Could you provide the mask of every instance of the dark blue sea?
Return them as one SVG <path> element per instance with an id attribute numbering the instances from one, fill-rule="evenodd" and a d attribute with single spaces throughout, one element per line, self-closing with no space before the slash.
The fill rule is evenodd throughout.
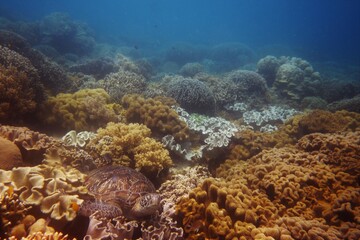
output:
<path id="1" fill-rule="evenodd" d="M 99 2 L 82 0 L 76 1 L 29 1 L 13 0 L 11 1 L 1 1 L 0 6 L 1 16 L 14 20 L 31 21 L 39 21 L 45 16 L 55 12 L 67 13 L 75 21 L 80 21 L 85 23 L 92 29 L 97 40 L 102 42 L 123 43 L 130 46 L 137 45 L 141 51 L 152 50 L 158 52 L 167 46 L 179 42 L 211 46 L 217 44 L 227 42 L 241 42 L 258 51 L 261 57 L 261 50 L 277 55 L 289 53 L 294 53 L 298 56 L 315 61 L 351 62 L 359 64 L 360 48 L 359 44 L 360 40 L 360 1 L 352 0 L 343 1 L 337 0 L 315 1 L 308 0 L 295 2 L 286 0 L 256 1 L 236 0 L 218 1 L 214 0 L 180 1 L 153 0 L 143 1 L 138 0 L 104 1 Z"/>

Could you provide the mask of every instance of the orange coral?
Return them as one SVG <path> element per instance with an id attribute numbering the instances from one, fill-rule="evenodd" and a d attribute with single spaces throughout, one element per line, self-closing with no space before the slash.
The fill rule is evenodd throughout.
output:
<path id="1" fill-rule="evenodd" d="M 170 134 L 174 136 L 176 140 L 182 141 L 188 138 L 189 130 L 185 122 L 179 119 L 179 117 L 177 113 L 167 105 L 157 100 L 151 98 L 145 99 L 139 95 L 127 95 L 122 98 L 122 103 L 126 111 L 126 119 L 130 122 L 136 122 L 145 124 L 148 127 L 155 133 L 162 135 Z"/>
<path id="2" fill-rule="evenodd" d="M 219 239 L 311 239 L 317 236 L 332 236 L 332 239 L 341 239 L 346 236 L 356 239 L 360 237 L 359 227 L 360 201 L 360 188 L 358 178 L 360 163 L 357 159 L 359 155 L 358 150 L 359 132 L 332 134 L 315 134 L 306 136 L 299 141 L 297 147 L 292 146 L 265 150 L 245 161 L 237 159 L 228 160 L 219 167 L 216 172 L 216 179 L 209 179 L 190 193 L 188 198 L 180 200 L 177 206 L 179 221 L 184 228 L 186 235 L 191 239 L 201 239 L 206 238 Z"/>
<path id="3" fill-rule="evenodd" d="M 144 125 L 138 124 L 109 123 L 106 128 L 98 130 L 95 138 L 92 139 L 86 147 L 91 154 L 96 158 L 100 158 L 103 157 L 112 159 L 112 164 L 116 164 L 135 168 L 148 175 L 157 175 L 162 170 L 168 168 L 172 165 L 172 161 L 167 150 L 162 145 L 162 144 L 154 139 L 150 138 L 151 130 Z"/>
<path id="4" fill-rule="evenodd" d="M 95 130 L 100 127 L 111 121 L 116 122 L 120 120 L 120 115 L 121 107 L 116 104 L 110 104 L 110 96 L 102 89 L 84 89 L 78 91 L 73 94 L 59 94 L 55 97 L 50 97 L 43 106 L 43 116 L 41 116 L 46 123 L 52 125 L 59 127 L 66 130 L 74 130 L 78 131 L 85 130 Z"/>

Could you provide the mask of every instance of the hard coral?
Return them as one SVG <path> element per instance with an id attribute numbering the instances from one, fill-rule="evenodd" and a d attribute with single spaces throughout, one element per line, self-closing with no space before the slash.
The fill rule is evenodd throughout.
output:
<path id="1" fill-rule="evenodd" d="M 146 86 L 145 78 L 141 75 L 136 73 L 120 69 L 118 72 L 108 74 L 100 83 L 101 87 L 103 87 L 111 97 L 114 100 L 119 101 L 124 95 L 129 94 L 140 94 L 145 90 Z"/>
<path id="2" fill-rule="evenodd" d="M 0 137 L 0 169 L 9 170 L 13 168 L 14 167 L 18 167 L 23 165 L 22 158 L 19 148 L 12 142 L 2 137 Z"/>
<path id="3" fill-rule="evenodd" d="M 178 114 L 172 109 L 161 101 L 157 100 L 151 98 L 145 99 L 139 95 L 127 95 L 122 98 L 122 104 L 126 111 L 125 116 L 128 122 L 136 122 L 144 124 L 151 129 L 154 134 L 160 134 L 160 136 L 170 134 L 174 136 L 178 141 L 183 141 L 188 138 L 189 130 L 185 122 L 180 119 Z"/>
<path id="4" fill-rule="evenodd" d="M 16 121 L 20 122 L 24 117 L 28 116 L 35 111 L 37 103 L 41 100 L 41 86 L 39 82 L 37 71 L 30 62 L 30 61 L 13 51 L 5 47 L 0 46 L 0 116 L 0 120 L 4 122 L 11 121 Z"/>
<path id="5" fill-rule="evenodd" d="M 215 101 L 214 96 L 212 92 L 209 87 L 202 82 L 196 79 L 189 78 L 185 78 L 180 76 L 176 76 L 168 83 L 167 90 L 167 95 L 175 99 L 179 103 L 181 107 L 185 108 L 188 112 L 195 112 L 207 114 L 214 114 L 215 110 Z"/>
<path id="6" fill-rule="evenodd" d="M 140 171 L 149 176 L 157 175 L 161 171 L 168 168 L 172 165 L 172 161 L 167 150 L 163 148 L 162 144 L 154 139 L 150 138 L 151 130 L 144 125 L 136 124 L 109 123 L 105 128 L 100 128 L 97 132 L 96 137 L 90 141 L 90 142 L 86 147 L 90 153 L 91 152 L 95 158 L 104 157 L 112 159 L 112 164 L 126 166 L 138 169 Z"/>
<path id="7" fill-rule="evenodd" d="M 62 129 L 68 130 L 73 129 L 78 131 L 87 130 L 95 130 L 100 127 L 111 121 L 115 122 L 119 121 L 119 114 L 118 110 L 121 108 L 116 104 L 110 104 L 110 96 L 102 89 L 83 89 L 71 94 L 59 94 L 55 97 L 50 97 L 45 103 L 43 107 L 43 112 L 44 116 L 42 116 L 43 120 L 48 124 L 59 127 Z"/>

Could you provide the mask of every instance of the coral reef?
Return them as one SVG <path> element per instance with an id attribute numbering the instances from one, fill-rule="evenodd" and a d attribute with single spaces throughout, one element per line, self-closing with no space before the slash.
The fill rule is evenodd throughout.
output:
<path id="1" fill-rule="evenodd" d="M 179 219 L 187 236 L 193 239 L 214 238 L 230 239 L 234 237 L 252 239 L 268 238 L 283 239 L 307 239 L 311 236 L 318 234 L 323 236 L 330 235 L 337 239 L 341 239 L 352 236 L 360 237 L 359 224 L 356 219 L 360 206 L 357 196 L 359 196 L 359 188 L 357 176 L 346 173 L 346 168 L 333 168 L 329 166 L 325 156 L 309 153 L 293 147 L 265 150 L 246 161 L 228 160 L 217 169 L 216 178 L 207 180 L 189 194 L 189 198 L 184 198 L 178 203 L 177 208 Z M 334 154 L 334 148 L 329 147 L 327 155 Z M 353 134 L 345 135 L 351 143 Z M 353 167 L 358 170 L 359 166 L 358 161 Z"/>
<path id="2" fill-rule="evenodd" d="M 100 86 L 105 89 L 112 99 L 116 101 L 120 101 L 122 97 L 128 94 L 139 94 L 143 92 L 146 88 L 146 82 L 143 76 L 136 73 L 121 69 L 117 72 L 108 74 L 104 79 L 100 81 Z"/>
<path id="3" fill-rule="evenodd" d="M 42 107 L 42 113 L 40 116 L 43 121 L 51 126 L 57 126 L 58 129 L 82 131 L 85 130 L 95 130 L 100 127 L 111 121 L 116 122 L 120 120 L 120 115 L 119 115 L 121 108 L 118 104 L 110 104 L 110 96 L 102 89 L 83 89 L 71 94 L 59 94 L 55 97 L 51 97 L 46 101 Z"/>
<path id="4" fill-rule="evenodd" d="M 3 123 L 12 121 L 14 122 L 18 121 L 19 122 L 35 112 L 38 102 L 42 100 L 41 86 L 38 79 L 39 77 L 37 71 L 30 62 L 30 61 L 17 53 L 5 47 L 0 46 L 0 119 Z"/>
<path id="5" fill-rule="evenodd" d="M 13 168 L 14 167 L 18 167 L 24 165 L 23 161 L 22 160 L 22 156 L 19 148 L 12 142 L 2 137 L 0 137 L 0 169 L 9 170 Z"/>
<path id="6" fill-rule="evenodd" d="M 61 92 L 65 92 L 72 88 L 72 84 L 66 76 L 65 71 L 57 64 L 49 60 L 42 54 L 38 51 L 32 48 L 26 40 L 20 36 L 12 32 L 4 31 L 0 31 L 0 45 L 8 48 L 16 52 L 22 56 L 28 59 L 37 71 L 39 77 L 39 81 L 44 87 L 50 91 L 55 94 Z"/>
<path id="7" fill-rule="evenodd" d="M 189 77 L 192 78 L 197 74 L 204 71 L 204 67 L 199 63 L 198 62 L 195 62 L 191 63 L 187 63 L 181 67 L 180 71 L 179 69 L 179 74 L 185 77 Z"/>
<path id="8" fill-rule="evenodd" d="M 53 46 L 55 49 L 61 53 L 74 53 L 80 55 L 89 54 L 93 49 L 95 45 L 95 40 L 92 35 L 90 29 L 84 24 L 77 22 L 72 21 L 69 15 L 65 13 L 56 12 L 51 14 L 44 17 L 41 21 L 39 25 L 40 31 L 43 39 L 43 43 Z"/>
<path id="9" fill-rule="evenodd" d="M 23 160 L 26 164 L 31 165 L 39 164 L 43 159 L 46 150 L 53 146 L 58 144 L 58 141 L 53 138 L 41 133 L 33 131 L 25 127 L 17 127 L 4 125 L 0 125 L 0 136 L 9 140 L 16 144 L 16 145 L 20 150 Z"/>
<path id="10" fill-rule="evenodd" d="M 87 75 L 93 75 L 96 79 L 100 79 L 104 78 L 107 74 L 118 71 L 117 70 L 117 68 L 112 60 L 107 58 L 102 58 L 98 59 L 95 59 L 88 61 L 84 63 L 71 66 L 69 70 L 73 72 L 80 72 Z"/>
<path id="11" fill-rule="evenodd" d="M 360 95 L 357 95 L 352 98 L 348 99 L 343 99 L 339 101 L 331 102 L 333 103 L 328 104 L 327 109 L 334 112 L 336 111 L 345 110 L 347 111 L 360 113 Z M 345 96 L 347 96 L 346 94 Z"/>
<path id="12" fill-rule="evenodd" d="M 169 134 L 173 135 L 178 141 L 183 141 L 187 139 L 189 134 L 189 130 L 185 122 L 181 120 L 178 114 L 172 109 L 167 105 L 163 104 L 163 98 L 161 101 L 151 98 L 145 99 L 139 95 L 127 95 L 123 97 L 121 102 L 126 111 L 125 117 L 128 122 L 135 122 L 144 124 L 151 129 L 153 134 L 159 134 L 160 136 L 164 135 Z M 174 103 L 174 101 L 170 100 L 169 104 Z"/>
<path id="13" fill-rule="evenodd" d="M 276 76 L 278 69 L 282 63 L 281 64 L 281 60 L 273 56 L 266 56 L 258 61 L 257 66 L 257 72 L 264 77 L 268 85 L 268 86 L 272 86 L 272 85 L 276 78 Z"/>
<path id="14" fill-rule="evenodd" d="M 167 95 L 175 99 L 179 103 L 181 107 L 185 108 L 188 112 L 194 112 L 206 114 L 214 114 L 215 110 L 215 101 L 214 96 L 211 90 L 202 82 L 196 79 L 189 78 L 185 78 L 180 76 L 174 76 L 172 80 L 168 83 L 167 88 Z"/>
<path id="15" fill-rule="evenodd" d="M 134 168 L 149 176 L 156 176 L 163 170 L 168 168 L 172 165 L 172 161 L 167 150 L 163 148 L 162 144 L 154 139 L 150 138 L 151 130 L 144 125 L 136 124 L 108 123 L 106 128 L 100 128 L 97 132 L 96 137 L 91 140 L 86 146 L 86 148 L 95 158 L 106 157 L 110 158 L 113 165 L 119 165 Z"/>
<path id="16" fill-rule="evenodd" d="M 13 188 L 8 186 L 0 185 L 0 224 L 1 228 L 0 235 L 1 238 L 9 237 L 13 231 L 13 229 L 16 225 L 21 223 L 21 222 L 25 217 L 28 211 L 31 207 L 25 205 L 18 199 L 18 194 L 14 193 Z"/>
<path id="17" fill-rule="evenodd" d="M 72 206 L 74 204 L 80 205 L 83 201 L 78 195 L 85 195 L 87 191 L 83 184 L 85 177 L 86 176 L 74 168 L 68 167 L 63 167 L 57 164 L 53 165 L 48 163 L 35 166 L 36 167 L 23 167 L 15 168 L 10 171 L 0 170 L 0 185 L 3 190 L 8 191 L 13 188 L 15 192 L 19 193 L 19 200 L 26 205 L 37 206 L 41 211 L 43 213 L 49 214 L 53 219 L 71 221 L 76 217 L 76 212 Z"/>

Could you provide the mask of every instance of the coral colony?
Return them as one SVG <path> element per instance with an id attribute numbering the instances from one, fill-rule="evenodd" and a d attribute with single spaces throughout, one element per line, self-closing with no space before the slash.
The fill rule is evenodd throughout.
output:
<path id="1" fill-rule="evenodd" d="M 36 22 L 20 22 L 0 18 L 0 45 L 0 239 L 269 239 L 360 239 L 360 109 L 359 84 L 352 83 L 347 87 L 319 73 L 316 66 L 305 60 L 294 56 L 264 56 L 242 43 L 223 43 L 215 46 L 199 48 L 191 44 L 178 43 L 156 55 L 147 58 L 136 54 L 141 48 L 119 47 L 98 43 L 90 28 L 73 20 L 66 14 L 54 13 Z"/>

